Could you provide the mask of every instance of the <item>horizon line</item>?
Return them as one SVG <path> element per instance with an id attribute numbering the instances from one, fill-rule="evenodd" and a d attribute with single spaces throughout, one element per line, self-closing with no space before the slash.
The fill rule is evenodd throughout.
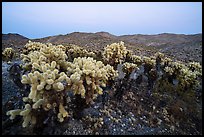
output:
<path id="1" fill-rule="evenodd" d="M 117 36 L 117 37 L 121 36 L 134 35 L 156 35 L 165 34 L 169 34 L 184 35 L 193 35 L 202 34 L 202 32 L 194 33 L 187 33 L 189 34 L 185 33 L 177 33 L 169 32 L 153 33 L 149 34 L 145 33 L 140 33 L 126 34 L 116 35 L 106 31 L 89 32 L 82 31 L 73 31 L 73 32 L 62 34 L 63 33 L 59 34 L 55 34 L 47 36 L 45 36 L 38 38 L 40 37 L 36 38 L 30 38 L 22 34 L 14 32 L 3 33 L 1 34 L 6 35 L 11 34 L 20 35 L 26 38 L 31 39 L 38 39 L 50 37 L 62 35 L 68 35 L 74 33 L 94 33 L 92 34 L 99 33 L 109 33 L 111 35 Z"/>

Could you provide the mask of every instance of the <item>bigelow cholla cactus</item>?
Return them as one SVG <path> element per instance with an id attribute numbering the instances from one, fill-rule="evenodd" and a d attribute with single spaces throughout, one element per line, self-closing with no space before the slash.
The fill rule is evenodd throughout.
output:
<path id="1" fill-rule="evenodd" d="M 31 51 L 38 51 L 44 46 L 46 45 L 39 42 L 33 42 L 29 40 L 27 44 L 26 42 L 26 45 L 23 47 L 22 52 L 23 54 L 27 54 Z M 51 43 L 48 45 L 53 45 Z"/>
<path id="2" fill-rule="evenodd" d="M 56 109 L 58 114 L 57 115 L 60 122 L 64 121 L 64 117 L 68 117 L 68 113 L 63 106 L 66 105 L 64 101 L 66 94 L 65 89 L 70 82 L 70 78 L 64 72 L 60 71 L 66 66 L 66 60 L 67 56 L 61 48 L 50 45 L 43 44 L 37 43 L 41 48 L 36 51 L 31 51 L 26 55 L 22 54 L 21 56 L 24 63 L 23 67 L 26 68 L 28 73 L 22 76 L 21 83 L 30 85 L 30 92 L 28 96 L 23 98 L 23 100 L 26 104 L 24 110 L 21 110 L 21 112 L 12 110 L 7 112 L 8 115 L 11 115 L 11 119 L 15 117 L 15 115 L 19 115 L 23 116 L 24 121 L 22 125 L 23 127 L 27 127 L 30 123 L 35 124 L 32 119 L 36 119 L 36 110 L 44 109 L 42 110 L 47 111 L 51 109 Z M 23 112 L 26 111 L 26 113 Z"/>
<path id="3" fill-rule="evenodd" d="M 189 65 L 185 65 L 180 62 L 172 62 L 172 63 L 165 67 L 164 70 L 168 75 L 168 76 L 172 78 L 170 81 L 172 83 L 173 83 L 173 79 L 177 79 L 178 81 L 178 86 L 180 86 L 183 92 L 184 91 L 192 89 L 198 85 L 199 83 L 198 79 L 201 78 L 202 74 L 202 69 L 200 64 L 199 63 L 191 62 L 190 61 Z"/>
<path id="4" fill-rule="evenodd" d="M 56 63 L 56 68 L 59 69 L 59 68 L 64 69 L 62 68 L 66 69 L 66 62 L 67 56 L 65 52 L 62 48 L 58 46 L 54 46 L 51 44 L 45 44 L 33 42 L 36 47 L 40 47 L 40 49 L 33 51 L 31 50 L 28 55 L 24 54 L 21 54 L 22 61 L 25 62 L 24 69 L 30 69 L 30 67 L 34 68 L 35 66 L 34 67 L 33 63 L 36 64 L 36 63 L 40 65 L 38 66 L 45 65 L 47 63 L 49 63 L 51 66 L 52 61 L 55 61 Z M 32 45 L 32 42 L 28 43 L 31 45 Z"/>
<path id="5" fill-rule="evenodd" d="M 115 67 L 113 68 L 117 68 L 117 65 L 120 64 L 124 63 L 126 59 L 128 53 L 129 53 L 125 46 L 124 47 L 124 42 L 121 41 L 120 43 L 115 43 L 108 45 L 104 48 L 104 52 L 102 54 L 104 62 L 106 62 L 106 63 L 111 65 Z"/>
<path id="6" fill-rule="evenodd" d="M 163 73 L 162 78 L 164 81 L 165 82 L 169 82 L 173 87 L 173 85 L 181 92 L 187 91 L 188 90 L 190 91 L 199 84 L 199 80 L 202 76 L 202 69 L 201 65 L 197 62 L 190 62 L 190 63 L 186 65 L 183 63 L 179 61 L 174 61 L 160 53 L 157 53 L 156 56 L 156 60 L 157 64 Z M 159 81 L 160 83 L 163 81 Z M 176 81 L 178 82 L 175 82 Z"/>
<path id="7" fill-rule="evenodd" d="M 122 67 L 122 71 L 128 76 L 131 74 L 134 69 L 139 69 L 136 64 L 132 63 L 124 62 L 126 63 L 123 63 Z"/>
<path id="8" fill-rule="evenodd" d="M 12 59 L 13 58 L 15 53 L 14 52 L 13 48 L 5 48 L 3 52 L 2 53 L 3 57 L 8 60 L 8 59 Z"/>
<path id="9" fill-rule="evenodd" d="M 67 46 L 66 51 L 67 56 L 68 54 L 68 59 L 69 61 L 73 61 L 75 59 L 73 58 L 82 57 L 91 57 L 95 59 L 96 58 L 96 54 L 94 52 L 90 52 L 83 48 L 76 45 L 72 45 L 74 44 Z"/>
<path id="10" fill-rule="evenodd" d="M 94 60 L 91 58 L 76 58 L 73 63 L 67 61 L 67 56 L 63 47 L 61 46 L 55 46 L 48 44 L 36 43 L 41 48 L 36 51 L 31 51 L 26 55 L 22 53 L 21 57 L 24 63 L 22 68 L 26 69 L 26 73 L 22 77 L 21 82 L 30 86 L 30 92 L 28 96 L 23 98 L 24 103 L 25 101 L 25 106 L 23 110 L 19 109 L 7 111 L 7 115 L 10 115 L 10 119 L 14 119 L 16 115 L 22 115 L 24 121 L 22 125 L 23 127 L 27 127 L 30 124 L 36 124 L 36 113 L 42 111 L 40 110 L 47 111 L 54 109 L 57 113 L 58 121 L 63 122 L 65 118 L 69 116 L 67 111 L 64 106 L 68 106 L 64 100 L 66 100 L 68 91 L 72 91 L 76 94 L 79 94 L 86 99 L 88 104 L 97 94 L 102 94 L 102 87 L 106 86 L 106 82 L 111 79 L 113 79 L 117 76 L 117 72 L 109 65 L 105 66 L 102 62 Z M 32 45 L 32 42 L 28 43 Z"/>
<path id="11" fill-rule="evenodd" d="M 105 66 L 101 61 L 97 61 L 90 57 L 82 57 L 84 58 L 79 57 L 74 59 L 73 63 L 71 63 L 69 64 L 67 69 L 68 71 L 68 76 L 70 76 L 71 83 L 70 88 L 73 90 L 74 94 L 78 94 L 82 96 L 81 97 L 86 99 L 86 103 L 88 104 L 89 103 L 99 95 L 102 94 L 103 89 L 101 88 L 106 86 L 107 81 L 113 79 L 119 74 L 116 73 L 118 72 L 114 70 L 112 66 L 108 65 Z"/>

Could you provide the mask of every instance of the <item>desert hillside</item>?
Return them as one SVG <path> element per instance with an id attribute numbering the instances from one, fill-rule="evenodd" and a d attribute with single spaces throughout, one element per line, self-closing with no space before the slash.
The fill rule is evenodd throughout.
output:
<path id="1" fill-rule="evenodd" d="M 69 34 L 63 35 L 58 35 L 46 37 L 38 39 L 30 39 L 18 34 L 2 34 L 2 50 L 6 47 L 20 48 L 25 45 L 28 40 L 36 41 L 44 43 L 63 44 L 63 45 L 70 44 L 75 44 L 83 47 L 87 49 L 102 50 L 105 46 L 114 42 L 124 41 L 127 48 L 134 50 L 135 54 L 142 55 L 151 55 L 157 51 L 162 52 L 172 57 L 185 62 L 192 61 L 197 61 L 202 63 L 202 34 L 187 35 L 181 34 L 175 34 L 165 33 L 154 35 L 143 35 L 139 34 L 131 35 L 126 35 L 116 36 L 106 32 L 88 33 L 80 32 L 74 32 Z"/>

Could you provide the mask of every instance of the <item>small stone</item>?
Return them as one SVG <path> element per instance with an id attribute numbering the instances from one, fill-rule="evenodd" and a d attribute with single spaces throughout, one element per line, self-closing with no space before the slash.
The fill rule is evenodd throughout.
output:
<path id="1" fill-rule="evenodd" d="M 99 121 L 103 121 L 103 118 L 99 118 Z"/>
<path id="2" fill-rule="evenodd" d="M 158 118 L 157 120 L 158 120 L 157 124 L 160 125 L 161 125 L 162 120 Z"/>
<path id="3" fill-rule="evenodd" d="M 153 111 L 154 111 L 156 107 L 154 105 L 153 107 Z"/>
<path id="4" fill-rule="evenodd" d="M 174 131 L 176 129 L 174 128 L 176 127 L 172 126 L 171 125 L 170 130 Z"/>
<path id="5" fill-rule="evenodd" d="M 113 131 L 115 132 L 116 130 L 114 127 Z"/>
<path id="6" fill-rule="evenodd" d="M 141 118 L 140 116 L 140 120 L 143 120 L 142 116 Z"/>
<path id="7" fill-rule="evenodd" d="M 133 122 L 137 120 L 136 119 L 132 117 L 131 118 Z"/>
<path id="8" fill-rule="evenodd" d="M 122 124 L 122 127 L 125 127 L 125 124 Z"/>

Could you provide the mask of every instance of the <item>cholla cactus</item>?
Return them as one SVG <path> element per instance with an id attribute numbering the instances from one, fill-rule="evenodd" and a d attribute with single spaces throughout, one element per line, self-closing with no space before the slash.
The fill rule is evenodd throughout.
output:
<path id="1" fill-rule="evenodd" d="M 132 57 L 132 62 L 138 65 L 139 67 L 143 62 L 143 61 L 141 57 L 142 56 L 132 55 L 131 59 Z"/>
<path id="2" fill-rule="evenodd" d="M 43 47 L 47 45 L 45 44 L 43 44 L 39 42 L 33 42 L 29 40 L 28 43 L 27 42 L 22 51 L 23 54 L 27 54 L 31 51 L 38 51 Z"/>
<path id="3" fill-rule="evenodd" d="M 196 71 L 197 71 L 202 74 L 202 65 L 201 67 L 200 63 L 196 62 L 190 62 L 188 65 L 189 69 L 193 71 L 193 72 Z"/>
<path id="4" fill-rule="evenodd" d="M 161 60 L 161 65 L 164 69 L 167 65 L 168 66 L 173 62 L 172 59 L 171 59 L 167 57 L 163 57 L 165 58 Z"/>
<path id="5" fill-rule="evenodd" d="M 129 63 L 127 62 L 123 64 L 122 69 L 124 73 L 125 71 L 126 75 L 132 74 L 130 73 L 135 69 L 139 69 L 136 64 L 132 63 Z"/>
<path id="6" fill-rule="evenodd" d="M 133 51 L 131 50 L 127 50 L 126 59 L 125 57 L 125 62 L 131 62 L 132 61 Z"/>
<path id="7" fill-rule="evenodd" d="M 30 123 L 32 124 L 36 122 L 30 122 L 33 121 L 31 117 L 35 117 L 36 110 L 38 109 L 42 109 L 46 111 L 48 111 L 51 109 L 57 108 L 59 109 L 58 114 L 58 121 L 63 122 L 65 117 L 68 117 L 68 112 L 65 110 L 63 105 L 65 105 L 64 99 L 66 98 L 66 94 L 65 90 L 71 82 L 70 78 L 63 72 L 63 68 L 66 68 L 66 60 L 67 56 L 64 50 L 63 52 L 62 46 L 53 46 L 50 44 L 35 43 L 35 45 L 39 45 L 41 48 L 36 51 L 32 51 L 32 50 L 27 54 L 29 55 L 22 54 L 21 56 L 24 63 L 23 68 L 27 68 L 28 73 L 22 76 L 22 78 L 21 82 L 24 84 L 30 85 L 30 92 L 28 96 L 29 97 L 24 97 L 23 101 L 29 103 L 25 106 L 26 110 L 20 110 L 22 111 L 18 114 L 23 116 L 24 121 L 23 123 L 23 127 L 27 127 Z M 14 114 L 10 113 L 14 110 L 12 110 L 7 113 L 12 116 Z M 26 111 L 26 115 L 24 115 L 20 113 L 25 113 L 23 112 Z M 31 41 L 29 44 L 32 45 Z M 16 115 L 19 113 L 15 113 Z M 15 111 L 18 112 L 20 111 Z"/>
<path id="8" fill-rule="evenodd" d="M 66 50 L 67 50 L 65 46 L 61 45 L 57 45 L 56 48 L 61 48 L 62 50 L 62 51 L 66 52 Z"/>
<path id="9" fill-rule="evenodd" d="M 68 59 L 69 61 L 73 61 L 75 59 L 73 58 L 82 57 L 91 57 L 96 58 L 96 54 L 93 52 L 88 52 L 87 50 L 82 48 L 82 47 L 75 45 L 69 45 L 67 48 L 66 54 L 68 55 Z"/>
<path id="10" fill-rule="evenodd" d="M 156 58 L 156 67 L 157 71 L 160 71 L 161 69 L 161 63 L 164 57 L 164 54 L 160 52 L 158 52 L 155 54 Z"/>
<path id="11" fill-rule="evenodd" d="M 57 62 L 56 63 L 56 66 L 59 70 L 60 66 L 62 68 L 66 68 L 66 62 L 67 56 L 65 52 L 66 51 L 63 51 L 62 47 L 56 46 L 51 45 L 53 44 L 47 44 L 37 43 L 33 42 L 35 46 L 42 47 L 39 50 L 30 52 L 29 53 L 28 55 L 22 54 L 21 55 L 22 61 L 26 64 L 23 67 L 26 69 L 30 68 L 31 66 L 34 67 L 33 64 L 33 63 L 37 63 L 40 66 L 45 64 L 48 63 L 51 65 L 50 63 L 53 61 Z M 32 45 L 32 42 L 30 42 L 29 45 Z"/>
<path id="12" fill-rule="evenodd" d="M 174 69 L 172 69 L 172 68 L 167 66 L 167 67 L 164 68 L 165 73 L 170 74 L 168 75 L 173 75 L 174 71 Z"/>
<path id="13" fill-rule="evenodd" d="M 68 72 L 68 76 L 70 76 L 71 84 L 70 86 L 74 93 L 74 94 L 78 94 L 82 96 L 81 97 L 86 99 L 86 103 L 88 104 L 99 95 L 103 93 L 103 91 L 102 87 L 106 87 L 106 84 L 108 80 L 113 79 L 117 76 L 117 71 L 114 70 L 110 65 L 106 65 L 106 67 L 101 61 L 97 61 L 92 58 L 88 57 L 89 58 L 85 57 L 82 58 L 80 57 L 74 59 L 73 63 L 70 63 L 68 69 L 67 67 Z"/>
<path id="14" fill-rule="evenodd" d="M 22 53 L 21 57 L 24 63 L 23 67 L 28 71 L 22 76 L 21 82 L 24 84 L 30 85 L 30 92 L 28 96 L 23 98 L 23 101 L 27 103 L 24 110 L 10 110 L 7 114 L 13 119 L 17 115 L 22 115 L 24 120 L 23 127 L 26 127 L 30 124 L 37 123 L 31 121 L 37 121 L 31 119 L 36 119 L 36 112 L 41 112 L 35 110 L 41 110 L 48 111 L 52 109 L 59 109 L 56 111 L 59 122 L 63 122 L 65 118 L 69 116 L 67 111 L 64 106 L 67 105 L 65 101 L 67 97 L 67 93 L 65 92 L 72 90 L 76 94 L 80 94 L 88 103 L 104 90 L 100 87 L 105 87 L 108 80 L 114 79 L 117 75 L 117 72 L 109 65 L 105 65 L 100 61 L 92 60 L 94 59 L 89 57 L 79 58 L 75 58 L 73 63 L 71 62 L 67 62 L 67 56 L 64 49 L 63 45 L 54 46 L 51 44 L 47 44 L 37 43 L 41 48 L 36 51 L 31 51 L 26 55 Z M 31 41 L 29 44 L 32 45 Z"/>
<path id="15" fill-rule="evenodd" d="M 15 118 L 17 114 L 18 115 L 23 116 L 24 122 L 23 120 L 22 127 L 26 127 L 30 124 L 34 125 L 35 123 L 36 125 L 36 116 L 32 115 L 31 110 L 32 112 L 32 108 L 30 104 L 26 104 L 24 109 L 22 111 L 21 109 L 11 110 L 7 112 L 7 115 L 10 115 L 10 118 L 11 120 Z"/>
<path id="16" fill-rule="evenodd" d="M 151 65 L 149 66 L 154 66 L 156 64 L 156 60 L 154 60 L 149 57 L 144 56 L 143 58 L 143 62 L 146 64 Z"/>
<path id="17" fill-rule="evenodd" d="M 12 59 L 14 56 L 14 50 L 11 48 L 5 48 L 3 52 L 2 53 L 3 57 L 8 60 Z"/>
<path id="18" fill-rule="evenodd" d="M 57 62 L 53 61 L 50 66 L 48 63 L 40 66 L 36 63 L 33 64 L 34 68 L 32 68 L 36 71 L 33 72 L 28 73 L 27 75 L 23 75 L 22 78 L 21 82 L 24 84 L 28 84 L 31 85 L 31 91 L 29 95 L 29 98 L 32 99 L 33 102 L 35 102 L 42 98 L 45 91 L 54 90 L 59 92 L 64 90 L 65 89 L 65 85 L 62 83 L 67 82 L 65 83 L 70 84 L 70 80 L 64 72 L 59 72 L 58 68 L 57 70 L 56 67 L 56 63 Z M 38 71 L 36 70 L 40 70 L 41 71 Z"/>
<path id="19" fill-rule="evenodd" d="M 127 56 L 128 51 L 124 45 L 124 42 L 121 41 L 120 43 L 114 43 L 110 45 L 107 45 L 104 49 L 104 51 L 102 55 L 104 60 L 106 63 L 111 65 L 114 66 L 115 69 L 119 63 L 120 64 L 124 62 Z"/>
<path id="20" fill-rule="evenodd" d="M 147 73 L 148 74 L 151 69 L 156 65 L 156 60 L 152 59 L 149 57 L 144 56 L 143 59 L 144 69 L 144 73 Z"/>
<path id="21" fill-rule="evenodd" d="M 184 91 L 188 90 L 190 91 L 199 84 L 199 80 L 198 80 L 201 75 L 202 77 L 202 73 L 201 71 L 202 69 L 199 63 L 192 62 L 187 66 L 181 62 L 180 61 L 172 62 L 169 58 L 166 65 L 166 67 L 164 69 L 165 76 L 166 76 L 171 84 L 173 84 L 173 79 L 174 79 L 178 80 L 178 84 L 177 86 L 179 91 Z"/>
<path id="22" fill-rule="evenodd" d="M 182 87 L 183 91 L 188 90 L 190 90 L 197 86 L 199 83 L 198 78 L 197 80 L 198 76 L 197 73 L 193 72 L 187 68 L 183 68 L 179 71 L 181 71 L 181 74 L 177 76 L 178 78 L 180 87 Z"/>
<path id="23" fill-rule="evenodd" d="M 164 54 L 160 52 L 158 52 L 155 54 L 156 58 L 160 59 L 164 58 Z"/>

